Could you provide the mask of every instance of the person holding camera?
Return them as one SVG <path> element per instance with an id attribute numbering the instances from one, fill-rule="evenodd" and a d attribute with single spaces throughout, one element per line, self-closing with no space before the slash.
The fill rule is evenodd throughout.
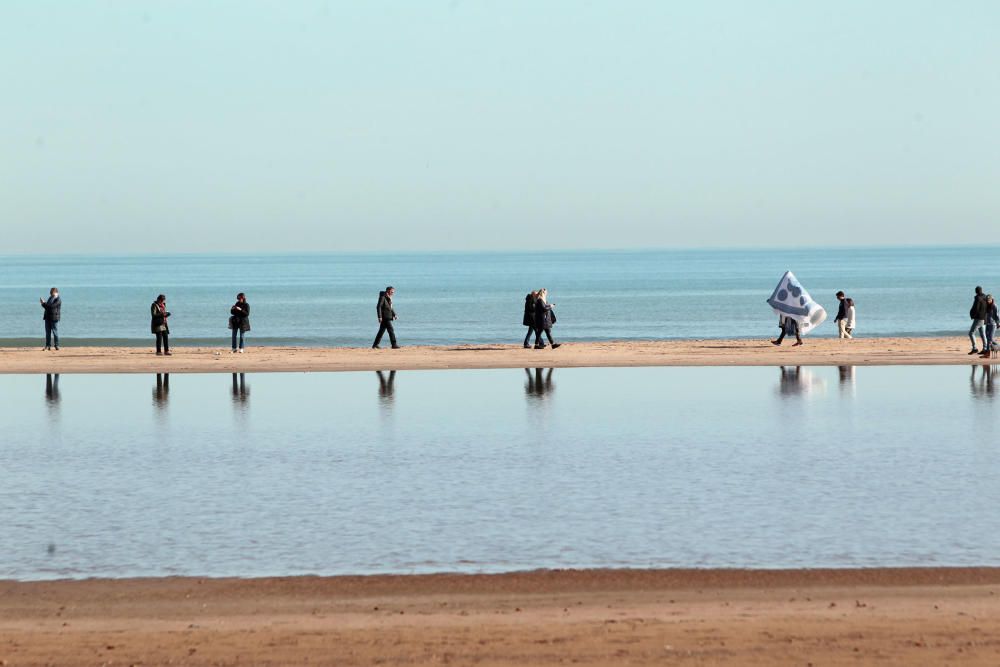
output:
<path id="1" fill-rule="evenodd" d="M 57 288 L 52 287 L 47 300 L 39 299 L 41 307 L 43 308 L 43 319 L 45 327 L 45 344 L 44 351 L 48 351 L 52 349 L 59 350 L 58 324 L 61 317 L 61 300 Z"/>

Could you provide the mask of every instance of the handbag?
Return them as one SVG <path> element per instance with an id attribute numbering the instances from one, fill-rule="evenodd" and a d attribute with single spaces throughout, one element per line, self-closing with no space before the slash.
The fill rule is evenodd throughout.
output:
<path id="1" fill-rule="evenodd" d="M 232 315 L 231 315 L 228 320 L 228 328 L 231 329 L 235 329 L 236 327 L 236 316 Z"/>

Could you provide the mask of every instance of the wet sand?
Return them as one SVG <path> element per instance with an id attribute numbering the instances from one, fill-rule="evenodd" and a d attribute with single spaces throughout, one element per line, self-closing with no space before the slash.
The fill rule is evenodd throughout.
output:
<path id="1" fill-rule="evenodd" d="M 180 578 L 0 583 L 0 665 L 292 665 L 443 665 L 613 665 L 680 665 L 1000 664 L 1000 568 L 945 568 L 779 571 L 711 570 L 632 570 L 550 571 L 496 575 L 456 575 L 243 579 Z"/>
<path id="2" fill-rule="evenodd" d="M 951 338 L 931 338 L 807 339 L 805 346 L 793 347 L 788 342 L 777 348 L 767 340 L 616 341 L 589 343 L 567 343 L 558 349 L 527 350 L 518 345 L 438 346 L 404 347 L 400 349 L 264 347 L 251 347 L 245 355 L 232 355 L 228 348 L 176 347 L 172 357 L 157 357 L 150 348 L 66 347 L 57 352 L 44 352 L 37 348 L 0 348 L 0 373 L 279 372 L 508 368 L 544 367 L 721 366 L 806 365 L 960 365 L 990 362 L 968 354 L 968 340 L 958 336 Z"/>

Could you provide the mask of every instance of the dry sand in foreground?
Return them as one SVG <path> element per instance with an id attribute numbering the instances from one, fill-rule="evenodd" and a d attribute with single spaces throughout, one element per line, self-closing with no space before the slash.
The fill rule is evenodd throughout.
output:
<path id="1" fill-rule="evenodd" d="M 518 345 L 444 346 L 416 346 L 399 349 L 250 347 L 247 354 L 232 355 L 226 347 L 176 347 L 172 357 L 156 357 L 151 348 L 65 347 L 58 352 L 43 352 L 37 348 L 0 348 L 0 373 L 85 373 L 329 371 L 504 368 L 543 367 L 810 365 L 934 365 L 987 363 L 977 356 L 968 356 L 967 338 L 932 338 L 808 339 L 803 347 L 775 347 L 765 340 L 614 341 L 589 343 L 569 343 L 556 350 L 527 350 Z"/>
<path id="2" fill-rule="evenodd" d="M 4 665 L 445 665 L 666 665 L 681 665 L 1000 664 L 1000 568 L 946 568 L 785 571 L 700 570 L 622 571 L 562 571 L 507 574 L 248 579 L 181 578 L 20 583 L 0 582 L 0 659 Z"/>

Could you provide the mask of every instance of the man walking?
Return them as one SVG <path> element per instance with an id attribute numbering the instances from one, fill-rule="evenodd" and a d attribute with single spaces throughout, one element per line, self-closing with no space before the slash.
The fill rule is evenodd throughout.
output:
<path id="1" fill-rule="evenodd" d="M 61 317 L 61 300 L 57 288 L 53 287 L 47 300 L 39 299 L 43 312 L 43 319 L 45 327 L 45 344 L 44 351 L 48 351 L 52 349 L 54 342 L 54 350 L 59 351 L 58 324 Z"/>
<path id="2" fill-rule="evenodd" d="M 984 351 L 988 351 L 985 324 L 989 309 L 986 297 L 981 286 L 975 287 L 975 294 L 974 301 L 970 310 L 970 316 L 972 323 L 968 334 L 972 345 L 972 349 L 968 354 L 973 355 L 978 353 L 975 336 L 977 331 L 981 339 Z"/>
<path id="3" fill-rule="evenodd" d="M 852 338 L 852 336 L 847 330 L 848 320 L 848 305 L 846 297 L 843 291 L 837 291 L 836 296 L 839 302 L 838 311 L 835 321 L 838 327 L 839 339 Z"/>
<path id="4" fill-rule="evenodd" d="M 374 349 L 380 349 L 379 344 L 384 333 L 388 332 L 389 337 L 392 349 L 398 349 L 398 347 L 392 323 L 397 317 L 392 304 L 392 298 L 395 292 L 393 286 L 388 286 L 384 291 L 380 292 L 376 309 L 380 327 L 372 347 Z"/>

